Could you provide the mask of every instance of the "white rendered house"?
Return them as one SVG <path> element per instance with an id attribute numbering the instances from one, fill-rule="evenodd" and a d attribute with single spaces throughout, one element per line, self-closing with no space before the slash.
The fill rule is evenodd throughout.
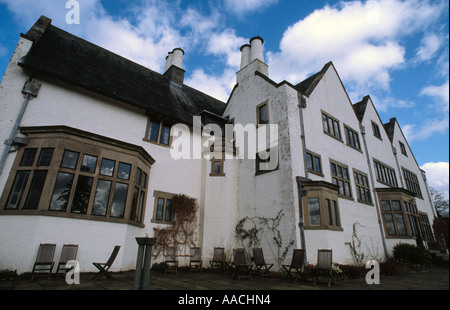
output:
<path id="1" fill-rule="evenodd" d="M 264 61 L 262 37 L 255 37 L 242 47 L 241 69 L 236 73 L 236 84 L 227 102 L 222 102 L 184 84 L 183 49 L 177 48 L 167 55 L 165 72 L 160 74 L 52 26 L 49 18 L 41 17 L 31 29 L 21 37 L 0 85 L 0 141 L 6 141 L 0 145 L 0 269 L 16 270 L 20 273 L 30 272 L 40 243 L 57 243 L 56 260 L 63 243 L 79 244 L 78 260 L 82 271 L 94 271 L 92 262 L 107 258 L 116 244 L 122 246 L 112 271 L 135 269 L 137 246 L 135 237 L 154 236 L 155 230 L 173 226 L 173 196 L 183 194 L 196 199 L 199 207 L 191 243 L 180 248 L 180 261 L 187 262 L 188 246 L 200 246 L 205 268 L 215 247 L 225 247 L 229 253 L 235 247 L 246 247 L 249 256 L 253 246 L 262 247 L 267 260 L 279 265 L 288 262 L 294 248 L 306 248 L 308 262 L 315 263 L 317 249 L 326 248 L 333 249 L 333 261 L 353 264 L 358 258 L 383 260 L 391 255 L 393 246 L 400 242 L 414 243 L 433 241 L 431 224 L 435 215 L 424 173 L 420 169 L 396 120 L 383 124 L 369 96 L 352 105 L 333 63 L 328 63 L 316 74 L 296 85 L 285 81 L 278 83 L 270 79 L 268 66 Z M 212 149 L 208 144 L 212 130 L 217 137 Z M 363 241 L 359 247 L 353 248 L 355 237 Z"/>

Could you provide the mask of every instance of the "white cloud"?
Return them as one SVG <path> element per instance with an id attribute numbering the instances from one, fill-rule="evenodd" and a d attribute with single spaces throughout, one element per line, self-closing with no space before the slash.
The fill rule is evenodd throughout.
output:
<path id="1" fill-rule="evenodd" d="M 421 42 L 420 46 L 417 50 L 416 57 L 416 61 L 418 62 L 427 61 L 433 58 L 436 54 L 436 53 L 442 45 L 442 38 L 437 35 L 433 33 L 424 36 Z"/>
<path id="2" fill-rule="evenodd" d="M 419 168 L 423 169 L 426 173 L 427 177 L 427 181 L 430 187 L 434 188 L 445 194 L 448 199 L 449 195 L 449 162 L 430 162 L 426 163 Z"/>
<path id="3" fill-rule="evenodd" d="M 421 124 L 407 124 L 403 126 L 402 130 L 406 138 L 410 143 L 414 141 L 421 141 L 425 140 L 429 138 L 435 134 L 442 134 L 448 131 L 449 127 L 449 121 L 448 115 L 443 119 L 428 119 L 424 120 Z"/>
<path id="4" fill-rule="evenodd" d="M 225 8 L 229 11 L 239 16 L 242 16 L 250 12 L 254 12 L 259 10 L 270 6 L 278 2 L 278 0 L 224 0 Z"/>
<path id="5" fill-rule="evenodd" d="M 421 96 L 428 96 L 434 98 L 435 102 L 435 107 L 436 105 L 441 112 L 449 114 L 449 80 L 447 80 L 443 85 L 437 86 L 428 86 L 421 90 L 420 95 Z"/>
<path id="6" fill-rule="evenodd" d="M 207 94 L 215 98 L 226 102 L 232 89 L 234 85 L 235 79 L 235 70 L 231 69 L 225 70 L 221 76 L 208 74 L 202 69 L 197 69 L 192 73 L 191 77 L 185 80 L 185 84 L 186 84 Z"/>
<path id="7" fill-rule="evenodd" d="M 437 17 L 441 14 L 442 5 L 419 1 L 380 0 L 363 2 L 359 1 L 343 2 L 336 6 L 327 6 L 317 10 L 288 28 L 285 32 L 280 44 L 280 51 L 276 53 L 268 53 L 268 63 L 271 68 L 271 75 L 276 80 L 287 79 L 295 83 L 316 72 L 327 62 L 331 60 L 336 66 L 343 80 L 362 87 L 366 89 L 371 88 L 386 89 L 389 85 L 391 71 L 405 64 L 405 48 L 402 44 L 401 38 L 416 31 L 425 29 Z"/>

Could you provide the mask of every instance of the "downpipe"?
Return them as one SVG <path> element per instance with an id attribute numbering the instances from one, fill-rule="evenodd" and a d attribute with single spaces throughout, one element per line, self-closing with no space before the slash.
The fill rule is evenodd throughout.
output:
<path id="1" fill-rule="evenodd" d="M 6 146 L 2 154 L 0 161 L 0 175 L 2 175 L 5 164 L 9 153 L 15 151 L 14 149 L 12 150 L 13 145 L 22 145 L 27 143 L 27 141 L 20 141 L 16 138 L 17 132 L 29 102 L 34 98 L 37 97 L 41 84 L 32 80 L 30 77 L 25 83 L 24 88 L 23 86 L 22 92 L 24 95 L 24 100 L 9 137 L 4 143 Z"/>

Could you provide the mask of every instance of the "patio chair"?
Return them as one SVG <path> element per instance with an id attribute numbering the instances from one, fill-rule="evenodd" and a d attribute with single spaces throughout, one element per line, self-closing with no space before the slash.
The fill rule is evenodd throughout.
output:
<path id="1" fill-rule="evenodd" d="M 56 247 L 56 243 L 41 243 L 39 247 L 36 259 L 33 268 L 31 276 L 31 282 L 36 275 L 37 274 L 42 274 L 46 271 L 48 271 L 49 279 L 54 265 L 54 256 Z"/>
<path id="2" fill-rule="evenodd" d="M 304 249 L 294 249 L 292 258 L 291 263 L 290 265 L 282 265 L 283 269 L 287 272 L 286 278 L 294 279 L 293 274 L 296 274 L 295 281 L 296 283 L 299 278 L 299 276 L 303 274 L 304 272 L 304 261 L 305 253 Z"/>
<path id="3" fill-rule="evenodd" d="M 227 266 L 225 258 L 225 249 L 222 247 L 216 247 L 214 248 L 213 259 L 209 261 L 210 263 L 211 269 L 212 271 L 220 269 L 221 270 L 224 272 Z"/>
<path id="4" fill-rule="evenodd" d="M 176 257 L 177 252 L 177 248 L 174 246 L 172 247 L 167 247 L 165 254 L 164 270 L 165 274 L 168 272 L 172 272 L 174 271 L 176 275 L 177 274 L 178 266 L 178 261 Z"/>
<path id="5" fill-rule="evenodd" d="M 68 268 L 66 266 L 67 262 L 71 261 L 72 260 L 76 260 L 78 248 L 78 244 L 64 244 L 62 250 L 60 259 L 57 268 L 55 275 L 55 279 L 57 277 L 61 269 L 62 270 L 67 271 Z M 65 266 L 62 268 L 60 267 Z"/>
<path id="6" fill-rule="evenodd" d="M 247 264 L 245 255 L 245 251 L 242 247 L 237 249 L 233 249 L 233 263 L 235 270 L 234 269 L 233 279 L 238 278 L 239 281 L 242 278 L 247 278 L 252 279 L 251 275 L 251 271 L 253 266 L 249 264 Z"/>
<path id="7" fill-rule="evenodd" d="M 260 275 L 261 279 L 262 277 L 267 276 L 271 278 L 270 270 L 273 266 L 273 264 L 267 264 L 265 261 L 263 252 L 262 248 L 253 248 L 254 261 L 256 269 L 255 271 L 255 275 Z"/>
<path id="8" fill-rule="evenodd" d="M 198 270 L 200 273 L 202 270 L 202 265 L 201 252 L 201 248 L 199 247 L 192 247 L 190 253 L 190 262 L 189 269 L 190 273 L 192 270 Z"/>
<path id="9" fill-rule="evenodd" d="M 332 250 L 330 249 L 319 249 L 318 252 L 317 260 L 317 264 L 315 268 L 314 267 L 313 285 L 316 285 L 317 279 L 318 274 L 325 274 L 325 277 L 328 278 L 328 286 L 329 288 L 332 281 L 334 285 L 335 284 L 332 273 Z"/>
<path id="10" fill-rule="evenodd" d="M 109 271 L 116 258 L 121 246 L 120 245 L 116 245 L 113 250 L 107 262 L 105 263 L 101 263 L 93 262 L 93 264 L 99 271 L 93 278 L 93 279 L 98 280 L 104 275 L 105 277 L 109 279 L 114 279 Z"/>

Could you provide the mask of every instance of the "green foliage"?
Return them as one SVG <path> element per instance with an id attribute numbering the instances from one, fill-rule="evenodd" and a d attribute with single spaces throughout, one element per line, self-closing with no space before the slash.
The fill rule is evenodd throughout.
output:
<path id="1" fill-rule="evenodd" d="M 432 264 L 432 259 L 429 253 L 423 248 L 410 244 L 400 243 L 394 246 L 393 251 L 394 260 L 398 263 L 406 265 L 415 265 L 426 266 Z"/>

